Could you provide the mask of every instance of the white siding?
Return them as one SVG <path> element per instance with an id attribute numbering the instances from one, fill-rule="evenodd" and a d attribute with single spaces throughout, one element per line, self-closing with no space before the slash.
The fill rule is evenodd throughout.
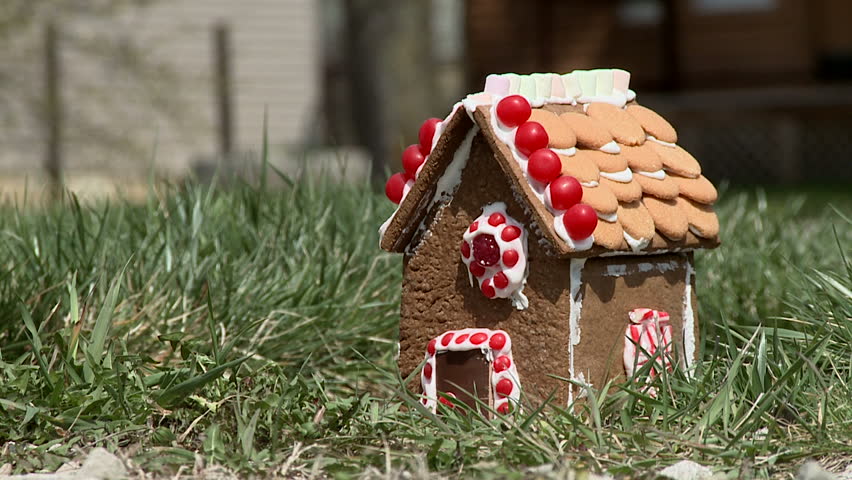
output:
<path id="1" fill-rule="evenodd" d="M 142 9 L 123 12 L 119 17 L 101 21 L 79 20 L 61 26 L 83 38 L 106 34 L 110 41 L 138 44 L 149 60 L 169 65 L 181 80 L 154 87 L 163 89 L 160 98 L 180 111 L 178 128 L 164 115 L 155 113 L 148 96 L 135 86 L 134 80 L 112 70 L 101 61 L 94 62 L 70 48 L 63 48 L 65 79 L 65 107 L 70 137 L 66 143 L 65 156 L 69 172 L 103 170 L 136 174 L 145 169 L 156 145 L 156 165 L 171 174 L 184 173 L 189 161 L 199 155 L 209 156 L 217 152 L 217 119 L 214 101 L 212 27 L 220 21 L 229 24 L 232 33 L 233 105 L 236 148 L 240 151 L 260 151 L 264 109 L 268 107 L 270 143 L 277 145 L 300 144 L 314 126 L 320 85 L 319 11 L 315 0 L 164 0 Z M 42 161 L 44 140 L 42 133 L 30 127 L 4 133 L 6 148 L 0 149 L 0 168 L 9 173 L 37 170 Z M 143 147 L 125 155 L 105 151 L 91 133 L 77 131 L 75 127 L 83 118 L 96 120 L 101 129 Z M 33 71 L 33 95 L 40 95 L 42 58 L 36 54 L 25 68 Z M 81 86 L 105 100 L 95 102 L 92 96 L 75 94 Z M 35 31 L 32 44 L 38 45 L 40 32 Z"/>

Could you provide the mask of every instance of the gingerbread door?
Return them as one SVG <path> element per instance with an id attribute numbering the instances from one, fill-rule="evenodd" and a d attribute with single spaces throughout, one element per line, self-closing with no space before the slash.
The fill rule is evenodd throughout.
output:
<path id="1" fill-rule="evenodd" d="M 487 413 L 495 411 L 502 414 L 510 413 L 520 400 L 520 383 L 511 351 L 511 339 L 506 331 L 485 329 L 465 329 L 454 331 L 447 331 L 429 341 L 426 350 L 426 360 L 421 373 L 422 403 L 434 411 L 439 402 L 453 407 L 460 402 L 482 411 L 482 406 L 487 406 Z"/>
<path id="2" fill-rule="evenodd" d="M 447 351 L 436 355 L 435 362 L 435 371 L 436 387 L 438 395 L 446 394 L 450 402 L 457 401 L 463 402 L 472 408 L 479 408 L 476 399 L 493 409 L 491 390 L 491 381 L 492 367 L 491 363 L 483 352 L 479 349 L 464 351 Z"/>

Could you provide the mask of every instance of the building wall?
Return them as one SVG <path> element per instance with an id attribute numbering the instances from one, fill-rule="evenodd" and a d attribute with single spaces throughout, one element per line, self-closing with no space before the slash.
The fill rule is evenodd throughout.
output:
<path id="1" fill-rule="evenodd" d="M 530 1 L 522 9 L 509 0 L 471 0 L 467 11 L 469 74 L 469 89 L 479 89 L 487 73 L 511 71 L 521 73 L 540 71 L 568 72 L 574 69 L 620 67 L 633 72 L 632 85 L 637 88 L 665 88 L 675 85 L 684 88 L 805 84 L 817 81 L 817 68 L 821 58 L 828 53 L 844 53 L 852 58 L 852 35 L 846 27 L 852 14 L 852 3 L 841 0 L 752 0 L 737 2 L 729 0 L 629 0 L 593 2 Z"/>
<path id="2" fill-rule="evenodd" d="M 268 111 L 268 134 L 272 145 L 301 144 L 315 126 L 320 62 L 317 3 L 311 0 L 170 0 L 152 2 L 150 7 L 125 9 L 108 18 L 62 17 L 57 22 L 62 30 L 63 91 L 67 134 L 64 153 L 69 176 L 82 171 L 135 175 L 146 169 L 152 157 L 159 171 L 174 175 L 183 175 L 193 160 L 214 155 L 218 149 L 213 74 L 212 26 L 224 21 L 232 32 L 233 103 L 236 149 L 240 152 L 260 150 L 263 132 L 264 112 Z M 39 123 L 31 123 L 5 132 L 4 147 L 0 153 L 0 168 L 12 174 L 37 173 L 42 163 L 45 138 Z M 148 66 L 149 79 L 134 78 L 119 68 L 122 44 Z M 28 95 L 42 95 L 41 57 L 38 52 L 20 67 L 30 70 L 32 88 Z M 94 44 L 80 49 L 74 42 L 97 41 L 109 48 L 105 55 L 91 55 Z M 103 137 L 113 137 L 134 147 L 122 144 L 104 147 Z M 41 28 L 31 31 L 33 45 L 39 46 Z"/>

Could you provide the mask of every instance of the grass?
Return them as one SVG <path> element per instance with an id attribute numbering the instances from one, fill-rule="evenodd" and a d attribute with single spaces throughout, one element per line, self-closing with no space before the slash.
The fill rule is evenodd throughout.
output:
<path id="1" fill-rule="evenodd" d="M 651 398 L 629 385 L 595 393 L 576 413 L 554 403 L 504 420 L 485 420 L 473 414 L 423 415 L 402 387 L 393 362 L 401 276 L 401 258 L 378 250 L 376 228 L 392 209 L 386 200 L 364 188 L 302 183 L 274 191 L 244 186 L 226 189 L 191 184 L 153 187 L 146 204 L 118 202 L 81 205 L 71 196 L 63 205 L 45 210 L 6 204 L 0 213 L 0 461 L 17 473 L 51 469 L 95 446 L 106 446 L 155 476 L 189 474 L 214 464 L 242 474 L 293 476 L 396 475 L 403 471 L 453 477 L 560 477 L 570 468 L 636 476 L 686 458 L 705 463 L 724 476 L 789 476 L 805 458 L 814 457 L 841 471 L 852 459 L 852 197 L 847 193 L 801 195 L 788 192 L 725 192 L 718 209 L 723 225 L 723 248 L 697 254 L 702 360 L 695 379 L 676 372 L 658 379 L 658 398 Z"/>

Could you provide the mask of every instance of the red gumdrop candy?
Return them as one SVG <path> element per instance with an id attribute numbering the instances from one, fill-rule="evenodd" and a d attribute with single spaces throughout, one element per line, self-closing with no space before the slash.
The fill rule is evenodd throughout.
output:
<path id="1" fill-rule="evenodd" d="M 470 254 L 470 248 L 469 244 L 465 241 L 462 241 L 461 248 L 460 246 L 462 256 L 466 259 L 469 258 Z"/>
<path id="2" fill-rule="evenodd" d="M 433 368 L 431 364 L 427 363 L 424 367 L 423 372 L 426 379 L 431 379 L 433 370 Z"/>
<path id="3" fill-rule="evenodd" d="M 423 155 L 428 155 L 431 151 L 432 144 L 437 124 L 442 120 L 437 118 L 428 118 L 421 126 L 419 130 L 419 147 Z"/>
<path id="4" fill-rule="evenodd" d="M 494 371 L 498 373 L 507 370 L 511 365 L 511 361 L 508 356 L 503 355 L 496 358 L 493 362 L 492 367 Z"/>
<path id="5" fill-rule="evenodd" d="M 521 235 L 521 231 L 518 227 L 512 226 L 508 226 L 503 229 L 501 236 L 503 241 L 509 242 L 516 239 Z"/>
<path id="6" fill-rule="evenodd" d="M 479 265 L 485 267 L 492 266 L 498 263 L 500 259 L 500 249 L 494 237 L 489 234 L 482 234 L 474 238 L 473 243 L 473 258 Z"/>
<path id="7" fill-rule="evenodd" d="M 497 104 L 496 111 L 497 116 L 501 123 L 509 127 L 516 127 L 522 124 L 528 120 L 531 114 L 531 106 L 525 97 L 518 95 L 512 95 L 504 98 Z"/>
<path id="8" fill-rule="evenodd" d="M 507 287 L 509 283 L 507 276 L 502 272 L 498 272 L 493 278 L 493 282 L 496 287 L 502 289 Z"/>
<path id="9" fill-rule="evenodd" d="M 491 338 L 489 345 L 491 349 L 496 350 L 501 350 L 505 346 L 506 342 L 506 336 L 502 333 L 495 333 Z"/>
<path id="10" fill-rule="evenodd" d="M 504 378 L 498 381 L 495 389 L 499 395 L 505 397 L 510 395 L 513 389 L 513 385 L 511 380 Z"/>
<path id="11" fill-rule="evenodd" d="M 510 268 L 514 267 L 517 263 L 519 259 L 519 253 L 515 250 L 508 250 L 503 253 L 502 258 L 503 263 L 505 267 Z"/>
<path id="12" fill-rule="evenodd" d="M 470 337 L 470 342 L 475 345 L 478 345 L 486 341 L 488 337 L 486 333 L 478 332 L 480 333 L 476 333 Z"/>
<path id="13" fill-rule="evenodd" d="M 434 355 L 436 351 L 437 339 L 431 339 L 427 346 L 427 351 L 430 355 Z"/>
<path id="14" fill-rule="evenodd" d="M 549 141 L 549 137 L 544 128 L 540 123 L 536 122 L 528 121 L 519 126 L 516 132 L 515 139 L 515 145 L 519 152 L 528 157 L 533 153 L 540 149 L 547 148 Z"/>
<path id="15" fill-rule="evenodd" d="M 401 202 L 403 195 L 404 187 L 406 183 L 406 176 L 402 173 L 396 173 L 389 178 L 385 187 L 385 192 L 388 199 L 397 204 Z"/>
<path id="16" fill-rule="evenodd" d="M 423 163 L 425 159 L 424 155 L 422 154 L 418 145 L 409 145 L 404 151 L 402 155 L 402 164 L 404 169 L 410 178 L 414 178 L 417 170 Z"/>
<path id="17" fill-rule="evenodd" d="M 488 298 L 493 298 L 496 296 L 496 292 L 494 288 L 491 284 L 486 282 L 481 285 L 481 290 L 484 295 Z"/>
<path id="18" fill-rule="evenodd" d="M 498 413 L 505 415 L 510 413 L 510 406 L 508 401 L 500 405 L 499 405 L 497 409 Z"/>
<path id="19" fill-rule="evenodd" d="M 469 270 L 475 277 L 479 277 L 483 275 L 485 272 L 485 268 L 481 266 L 477 263 L 476 262 L 472 262 L 469 266 Z"/>
<path id="20" fill-rule="evenodd" d="M 562 164 L 558 155 L 550 149 L 542 148 L 534 152 L 529 156 L 528 171 L 531 177 L 543 183 L 548 183 L 556 179 L 560 176 L 562 168 Z"/>
<path id="21" fill-rule="evenodd" d="M 551 203 L 554 209 L 561 210 L 567 210 L 577 204 L 582 200 L 583 191 L 580 183 L 575 177 L 569 176 L 560 176 L 551 182 L 549 186 L 550 189 Z"/>
<path id="22" fill-rule="evenodd" d="M 490 215 L 488 219 L 488 223 L 493 226 L 497 226 L 503 223 L 505 223 L 505 216 L 499 212 L 495 212 Z"/>
<path id="23" fill-rule="evenodd" d="M 576 204 L 566 211 L 563 218 L 564 225 L 570 237 L 575 240 L 581 240 L 589 237 L 594 231 L 596 227 L 598 219 L 597 215 L 594 209 L 588 205 L 584 204 Z"/>

